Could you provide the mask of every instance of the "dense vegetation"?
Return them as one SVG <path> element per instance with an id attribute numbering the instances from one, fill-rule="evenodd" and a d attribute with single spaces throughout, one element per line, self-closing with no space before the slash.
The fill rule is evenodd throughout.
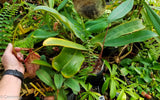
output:
<path id="1" fill-rule="evenodd" d="M 16 47 L 22 47 L 22 52 L 25 56 L 25 60 L 24 63 L 26 68 L 25 79 L 21 91 L 21 96 L 26 97 L 24 96 L 33 95 L 38 100 L 46 97 L 51 96 L 57 100 L 83 100 L 140 100 L 151 99 L 155 100 L 160 99 L 160 65 L 159 61 L 160 53 L 160 0 L 114 0 L 110 1 L 98 0 L 89 0 L 93 2 L 88 2 L 88 0 L 41 0 L 11 0 L 7 2 L 6 0 L 1 0 L 0 19 L 0 56 L 2 56 L 7 44 L 11 42 Z M 87 6 L 91 5 L 96 5 L 92 8 Z M 3 67 L 0 65 L 0 70 L 3 71 Z"/>

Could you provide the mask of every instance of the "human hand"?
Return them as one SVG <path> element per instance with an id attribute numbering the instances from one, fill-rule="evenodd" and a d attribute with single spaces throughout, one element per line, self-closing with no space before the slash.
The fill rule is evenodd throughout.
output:
<path id="1" fill-rule="evenodd" d="M 1 59 L 3 65 L 5 70 L 12 69 L 13 70 L 17 70 L 24 74 L 24 71 L 25 69 L 22 63 L 23 59 L 23 56 L 20 52 L 21 49 L 16 47 L 15 50 L 17 53 L 17 55 L 14 55 L 13 52 L 13 47 L 11 43 L 9 43 Z"/>

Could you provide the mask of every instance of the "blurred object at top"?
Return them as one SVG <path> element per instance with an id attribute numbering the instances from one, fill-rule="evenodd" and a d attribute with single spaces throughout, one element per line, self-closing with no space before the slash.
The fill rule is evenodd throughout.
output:
<path id="1" fill-rule="evenodd" d="M 103 13 L 104 13 L 106 4 L 105 0 L 73 0 L 74 6 L 74 7 L 79 14 L 84 17 L 93 19 L 96 18 L 100 17 Z"/>
<path id="2" fill-rule="evenodd" d="M 7 0 L 0 0 L 0 3 L 2 4 Z"/>

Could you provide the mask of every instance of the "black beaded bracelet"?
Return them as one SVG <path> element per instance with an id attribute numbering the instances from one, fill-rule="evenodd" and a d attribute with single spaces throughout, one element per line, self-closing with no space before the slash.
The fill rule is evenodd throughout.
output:
<path id="1" fill-rule="evenodd" d="M 23 74 L 20 72 L 16 70 L 7 70 L 3 73 L 3 77 L 5 75 L 12 75 L 18 78 L 23 82 L 24 78 Z"/>

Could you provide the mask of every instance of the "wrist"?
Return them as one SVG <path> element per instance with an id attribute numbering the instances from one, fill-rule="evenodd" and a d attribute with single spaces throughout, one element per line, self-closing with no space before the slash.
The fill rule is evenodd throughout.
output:
<path id="1" fill-rule="evenodd" d="M 9 70 L 16 70 L 20 72 L 24 75 L 24 69 L 20 68 L 17 68 L 9 67 L 4 69 L 6 70 L 4 71 Z"/>
<path id="2" fill-rule="evenodd" d="M 6 70 L 3 74 L 3 76 L 8 75 L 13 76 L 19 79 L 23 82 L 24 78 L 23 73 L 19 72 L 21 71 L 13 70 Z"/>
<path id="3" fill-rule="evenodd" d="M 19 80 L 19 78 L 12 75 L 5 75 L 1 78 L 7 80 L 7 82 L 12 82 L 14 83 L 17 82 L 15 83 L 20 82 L 18 83 L 22 82 L 20 78 Z"/>

